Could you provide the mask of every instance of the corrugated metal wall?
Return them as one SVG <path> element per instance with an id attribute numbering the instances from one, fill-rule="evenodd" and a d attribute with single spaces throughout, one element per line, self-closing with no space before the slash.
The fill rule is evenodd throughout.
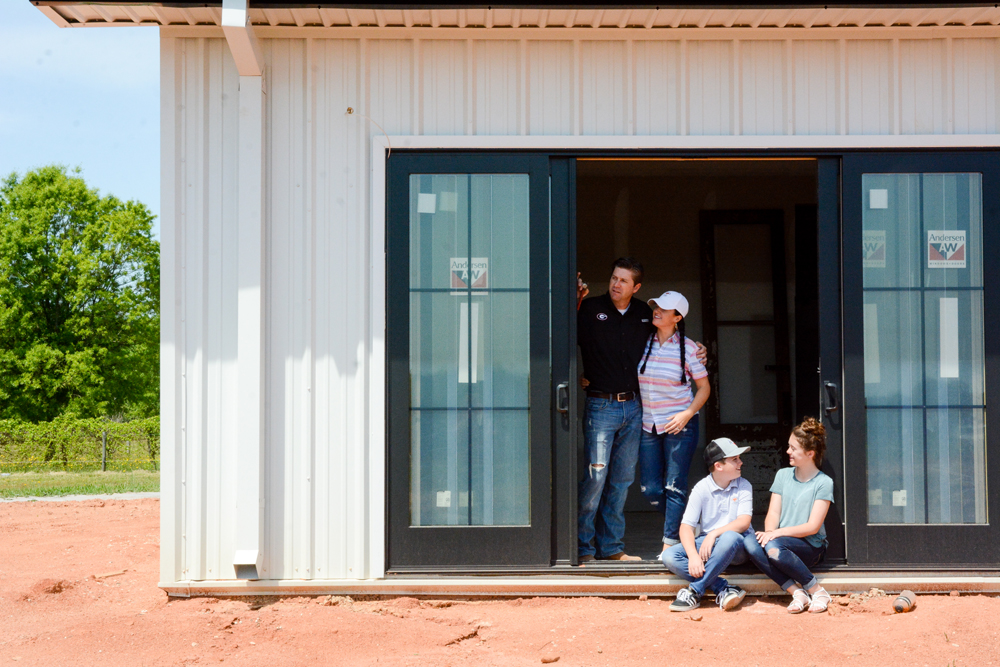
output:
<path id="1" fill-rule="evenodd" d="M 783 135 L 993 133 L 997 130 L 997 39 L 739 40 L 602 39 L 598 40 L 482 39 L 466 39 L 266 39 L 268 140 L 267 389 L 266 551 L 263 576 L 269 579 L 361 578 L 378 575 L 384 535 L 369 533 L 371 514 L 384 511 L 372 492 L 367 425 L 381 418 L 369 413 L 368 392 L 383 379 L 370 377 L 369 193 L 370 136 L 381 134 L 375 123 L 391 135 Z M 163 581 L 233 579 L 236 408 L 236 188 L 238 76 L 224 39 L 171 37 L 162 38 L 163 284 Z"/>

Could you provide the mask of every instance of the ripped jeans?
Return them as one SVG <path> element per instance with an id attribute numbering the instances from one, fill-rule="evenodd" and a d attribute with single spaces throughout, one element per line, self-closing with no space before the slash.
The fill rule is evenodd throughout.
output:
<path id="1" fill-rule="evenodd" d="M 639 451 L 641 489 L 644 495 L 656 509 L 664 514 L 663 543 L 669 545 L 679 544 L 679 526 L 686 506 L 688 487 L 688 474 L 694 452 L 697 448 L 699 433 L 699 416 L 694 415 L 679 434 L 661 434 L 643 431 Z"/>
<path id="2" fill-rule="evenodd" d="M 826 546 L 815 547 L 804 539 L 793 537 L 778 537 L 770 540 L 764 548 L 757 541 L 755 535 L 752 531 L 744 539 L 744 546 L 751 561 L 765 574 L 786 591 L 796 583 L 807 591 L 819 582 L 810 570 L 822 560 L 826 551 Z"/>
<path id="3" fill-rule="evenodd" d="M 624 552 L 623 540 L 625 529 L 624 508 L 628 489 L 634 479 L 640 436 L 642 432 L 642 410 L 639 398 L 625 402 L 587 397 L 584 418 L 584 433 L 587 467 L 578 487 L 578 552 L 579 556 L 592 555 L 602 558 Z"/>

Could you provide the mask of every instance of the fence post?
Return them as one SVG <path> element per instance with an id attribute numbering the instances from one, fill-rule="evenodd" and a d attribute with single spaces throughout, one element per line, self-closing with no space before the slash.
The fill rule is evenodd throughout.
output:
<path id="1" fill-rule="evenodd" d="M 107 466 L 107 432 L 102 430 L 102 472 L 106 472 Z"/>

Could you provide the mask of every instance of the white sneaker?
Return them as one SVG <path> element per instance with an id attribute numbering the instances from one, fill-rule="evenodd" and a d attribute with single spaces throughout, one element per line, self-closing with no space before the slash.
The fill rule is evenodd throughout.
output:
<path id="1" fill-rule="evenodd" d="M 725 611 L 731 610 L 740 604 L 745 597 L 747 591 L 737 586 L 729 586 L 725 589 L 717 594 L 716 601 L 719 607 Z"/>

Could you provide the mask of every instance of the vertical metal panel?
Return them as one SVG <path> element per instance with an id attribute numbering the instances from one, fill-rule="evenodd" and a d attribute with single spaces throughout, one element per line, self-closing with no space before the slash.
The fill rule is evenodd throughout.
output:
<path id="1" fill-rule="evenodd" d="M 785 74 L 784 41 L 741 41 L 740 46 L 741 93 L 738 111 L 741 120 L 739 133 L 749 135 L 772 135 L 785 133 Z"/>
<path id="2" fill-rule="evenodd" d="M 636 135 L 675 135 L 680 133 L 680 79 L 679 75 L 680 61 L 680 44 L 676 41 L 641 41 L 634 44 L 636 116 Z"/>
<path id="3" fill-rule="evenodd" d="M 573 57 L 573 42 L 565 41 L 531 41 L 528 45 L 528 98 L 525 102 L 528 107 L 528 133 L 535 135 L 569 135 L 573 133 L 573 117 L 577 107 L 573 102 L 573 93 L 575 89 Z"/>
<path id="4" fill-rule="evenodd" d="M 732 55 L 733 43 L 728 41 L 692 41 L 687 44 L 689 73 L 687 86 L 689 91 L 688 114 L 690 135 L 715 135 L 732 133 L 732 87 L 733 80 Z"/>
<path id="5" fill-rule="evenodd" d="M 581 133 L 585 135 L 627 135 L 627 100 L 628 96 L 626 44 L 622 41 L 582 41 L 580 45 L 580 81 Z"/>
<path id="6" fill-rule="evenodd" d="M 474 119 L 474 133 L 481 135 L 511 135 L 520 133 L 519 123 L 520 109 L 522 104 L 520 78 L 522 69 L 520 41 L 476 41 L 474 48 L 474 75 L 472 80 L 475 90 Z"/>
<path id="7" fill-rule="evenodd" d="M 315 381 L 313 390 L 315 429 L 315 472 L 313 478 L 316 524 L 311 527 L 315 532 L 315 577 L 347 576 L 348 568 L 360 565 L 356 552 L 365 548 L 364 535 L 347 515 L 364 516 L 364 507 L 357 507 L 365 492 L 355 460 L 363 454 L 365 431 L 358 385 L 363 368 L 358 362 L 359 351 L 366 346 L 357 294 L 364 291 L 363 272 L 358 270 L 356 257 L 364 252 L 364 229 L 351 221 L 361 219 L 359 174 L 365 162 L 359 144 L 371 132 L 378 132 L 365 117 L 345 114 L 346 107 L 360 103 L 359 76 L 361 44 L 357 41 L 315 40 L 313 52 L 314 120 L 311 142 L 318 149 L 313 152 L 312 224 L 315 230 L 313 257 L 315 269 L 314 307 L 315 315 Z M 353 263 L 355 270 L 345 272 Z"/>
<path id="8" fill-rule="evenodd" d="M 945 132 L 947 127 L 947 106 L 950 101 L 950 92 L 946 87 L 948 77 L 944 40 L 901 40 L 899 46 L 901 134 L 940 134 Z"/>
<path id="9" fill-rule="evenodd" d="M 854 134 L 996 132 L 999 48 L 995 39 L 840 41 L 834 40 L 767 41 L 629 40 L 617 40 L 266 39 L 268 118 L 267 532 L 264 576 L 275 579 L 378 577 L 384 538 L 373 515 L 381 510 L 382 479 L 369 431 L 381 419 L 381 406 L 369 406 L 371 388 L 379 382 L 368 366 L 384 332 L 371 330 L 373 303 L 382 303 L 368 261 L 373 246 L 381 247 L 383 231 L 370 228 L 372 137 L 388 134 L 748 134 Z M 165 38 L 161 42 L 162 170 L 162 432 L 161 581 L 231 579 L 235 503 L 236 274 L 237 74 L 223 39 Z"/>
<path id="10" fill-rule="evenodd" d="M 892 102 L 893 78 L 892 43 L 887 40 L 849 40 L 847 44 L 846 60 L 847 134 L 891 134 Z"/>
<path id="11" fill-rule="evenodd" d="M 309 532 L 298 531 L 299 526 L 312 526 L 310 470 L 312 453 L 310 385 L 311 355 L 311 242 L 306 214 L 306 161 L 311 144 L 307 139 L 306 100 L 307 81 L 306 40 L 273 40 L 269 42 L 268 117 L 268 258 L 267 389 L 268 393 L 267 484 L 269 501 L 265 531 L 268 557 L 264 565 L 264 577 L 303 578 L 311 568 Z"/>
<path id="12" fill-rule="evenodd" d="M 183 529 L 180 506 L 183 495 L 180 485 L 179 458 L 185 446 L 179 424 L 182 382 L 180 365 L 184 352 L 180 346 L 179 313 L 183 296 L 178 289 L 179 265 L 182 252 L 178 241 L 183 227 L 179 218 L 178 201 L 183 190 L 179 173 L 183 149 L 178 144 L 178 102 L 183 97 L 178 88 L 182 76 L 177 50 L 183 47 L 182 40 L 161 37 L 160 77 L 161 137 L 161 207 L 160 246 L 161 257 L 160 407 L 160 435 L 161 439 L 160 476 L 162 492 L 160 506 L 160 582 L 173 582 L 181 578 L 180 535 Z"/>
<path id="13" fill-rule="evenodd" d="M 421 134 L 438 135 L 466 134 L 465 124 L 467 76 L 466 42 L 457 40 L 423 40 L 421 52 L 421 82 L 420 99 L 423 115 L 423 125 Z"/>
<path id="14" fill-rule="evenodd" d="M 951 92 L 954 96 L 954 132 L 962 134 L 971 133 L 997 133 L 999 109 L 997 104 L 998 78 L 1000 74 L 998 41 L 994 39 L 953 40 L 953 88 Z"/>
<path id="15" fill-rule="evenodd" d="M 839 70 L 838 43 L 831 40 L 817 41 L 793 41 L 792 48 L 792 58 L 794 69 L 794 86 L 793 107 L 794 118 L 793 129 L 795 134 L 820 134 L 835 135 L 838 131 L 837 119 L 839 106 L 838 83 L 843 74 Z"/>
<path id="16" fill-rule="evenodd" d="M 371 40 L 367 42 L 368 61 L 362 75 L 369 77 L 370 105 L 368 110 L 360 109 L 361 113 L 367 114 L 389 134 L 407 135 L 416 133 L 416 67 L 414 61 L 415 46 L 413 40 Z M 371 127 L 372 132 L 376 132 L 377 128 Z"/>

